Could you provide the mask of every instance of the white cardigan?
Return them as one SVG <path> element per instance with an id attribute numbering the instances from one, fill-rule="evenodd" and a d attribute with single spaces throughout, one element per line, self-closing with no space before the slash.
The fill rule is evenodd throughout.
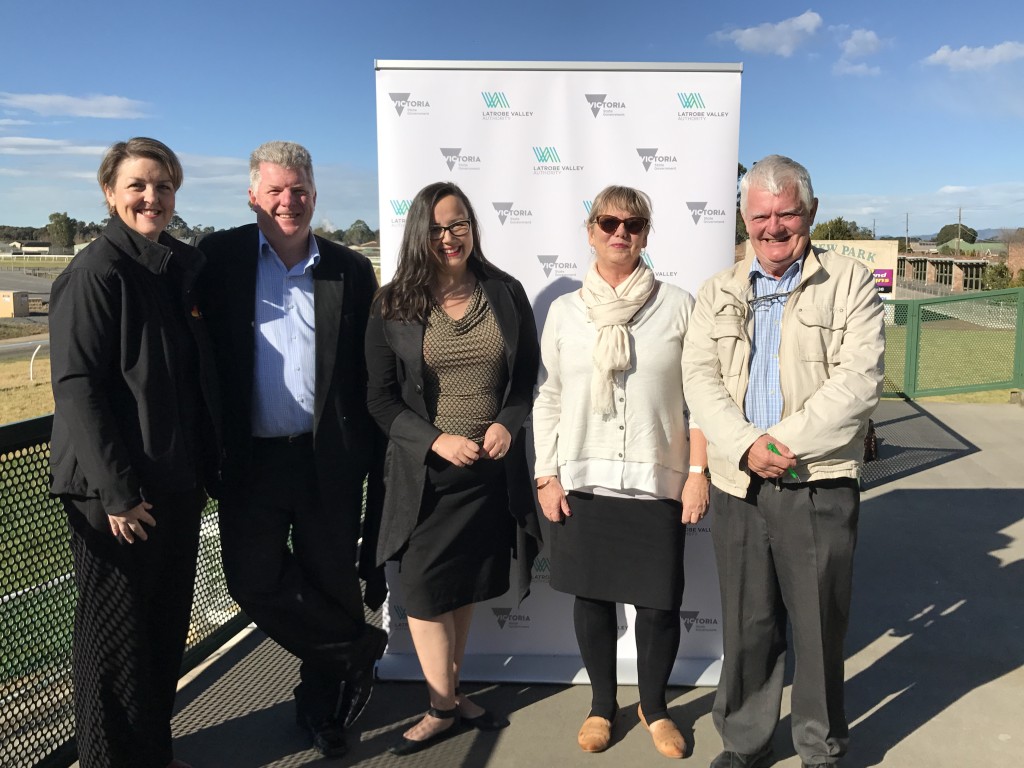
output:
<path id="1" fill-rule="evenodd" d="M 615 490 L 630 490 L 665 498 L 679 499 L 688 472 L 689 442 L 681 366 L 684 336 L 695 300 L 685 290 L 660 282 L 656 293 L 639 311 L 631 323 L 631 368 L 615 375 L 613 414 L 603 417 L 593 413 L 590 400 L 593 350 L 597 333 L 578 290 L 560 297 L 551 305 L 542 333 L 541 348 L 542 363 L 537 397 L 532 411 L 536 458 L 534 477 L 557 475 L 565 490 L 594 487 Z"/>

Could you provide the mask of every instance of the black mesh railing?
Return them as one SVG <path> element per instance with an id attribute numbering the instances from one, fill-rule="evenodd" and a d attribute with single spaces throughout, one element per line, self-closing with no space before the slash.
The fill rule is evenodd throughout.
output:
<path id="1" fill-rule="evenodd" d="M 0 427 L 0 766 L 67 765 L 74 760 L 74 724 L 71 699 L 70 657 L 75 597 L 67 524 L 61 503 L 48 494 L 50 416 Z M 212 501 L 204 512 L 196 587 L 185 668 L 196 664 L 246 621 L 227 593 L 221 567 L 215 505 Z"/>

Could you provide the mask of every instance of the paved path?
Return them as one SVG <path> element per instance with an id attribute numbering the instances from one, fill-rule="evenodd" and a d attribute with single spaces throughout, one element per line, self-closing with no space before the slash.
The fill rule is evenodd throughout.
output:
<path id="1" fill-rule="evenodd" d="M 933 768 L 1022 768 L 1024 759 L 1024 408 L 1013 405 L 914 404 L 885 400 L 875 416 L 881 442 L 881 461 L 870 465 L 861 513 L 852 625 L 847 645 L 847 708 L 852 730 L 851 750 L 842 767 Z M 467 731 L 416 756 L 397 758 L 385 753 L 386 745 L 422 712 L 426 704 L 423 685 L 380 682 L 352 740 L 352 753 L 338 762 L 318 761 L 295 726 L 291 690 L 297 680 L 296 662 L 255 630 L 187 680 L 180 693 L 175 727 L 177 755 L 199 768 L 311 765 L 524 768 L 665 765 L 636 716 L 637 691 L 632 687 L 620 687 L 616 742 L 606 754 L 586 755 L 575 745 L 575 735 L 589 704 L 589 687 L 519 684 L 465 686 L 483 705 L 508 714 L 513 725 L 496 735 Z M 692 747 L 694 755 L 682 765 L 706 767 L 721 747 L 709 714 L 714 691 L 706 688 L 671 689 L 671 713 Z M 774 741 L 778 768 L 800 768 L 789 738 L 788 691 L 783 704 L 783 722 Z"/>

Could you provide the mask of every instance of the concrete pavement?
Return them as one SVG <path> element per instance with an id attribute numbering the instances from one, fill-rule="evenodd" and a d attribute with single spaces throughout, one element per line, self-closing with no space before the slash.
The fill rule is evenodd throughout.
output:
<path id="1" fill-rule="evenodd" d="M 876 415 L 882 459 L 868 466 L 861 515 L 852 624 L 847 643 L 847 704 L 852 746 L 843 768 L 882 766 L 894 768 L 1019 768 L 1024 765 L 1024 450 L 1024 408 L 1013 405 L 918 404 L 884 400 Z M 378 683 L 369 707 L 351 737 L 351 754 L 336 761 L 318 760 L 295 725 L 291 691 L 297 680 L 296 662 L 254 629 L 183 682 L 174 723 L 177 756 L 198 768 L 301 765 L 517 767 L 634 766 L 666 764 L 636 718 L 637 689 L 621 686 L 614 745 L 604 754 L 588 755 L 578 749 L 574 736 L 589 706 L 589 687 L 519 684 L 465 686 L 485 706 L 508 715 L 512 726 L 496 735 L 466 731 L 417 755 L 399 758 L 386 754 L 386 745 L 422 713 L 427 699 L 422 684 Z M 694 752 L 682 765 L 707 766 L 722 746 L 710 718 L 713 689 L 670 689 L 670 711 Z M 789 737 L 788 688 L 783 703 L 783 720 L 774 740 L 778 768 L 800 768 Z"/>

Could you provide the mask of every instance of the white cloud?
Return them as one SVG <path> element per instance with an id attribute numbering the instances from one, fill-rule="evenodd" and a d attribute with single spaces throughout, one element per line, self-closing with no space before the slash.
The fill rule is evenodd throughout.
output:
<path id="1" fill-rule="evenodd" d="M 799 16 L 787 19 L 777 23 L 766 23 L 753 27 L 716 33 L 715 37 L 720 40 L 733 41 L 740 50 L 749 52 L 773 54 L 785 57 L 790 56 L 822 26 L 822 16 L 809 10 Z"/>
<path id="2" fill-rule="evenodd" d="M 988 69 L 1020 59 L 1024 58 L 1024 43 L 1008 41 L 991 47 L 971 47 L 963 46 L 955 50 L 947 45 L 940 48 L 934 53 L 925 58 L 923 63 L 947 67 L 953 71 L 978 70 Z"/>
<path id="3" fill-rule="evenodd" d="M 847 33 L 848 27 L 840 26 L 831 28 L 836 32 L 845 36 L 839 43 L 842 53 L 840 57 L 833 66 L 833 73 L 839 75 L 870 76 L 878 76 L 881 72 L 881 68 L 857 60 L 871 56 L 879 52 L 886 45 L 873 30 L 857 29 Z"/>
<path id="4" fill-rule="evenodd" d="M 30 121 L 18 119 L 0 118 L 0 128 L 15 126 L 19 126 L 30 125 Z"/>
<path id="5" fill-rule="evenodd" d="M 146 117 L 147 103 L 119 96 L 95 95 L 80 97 L 61 94 L 22 94 L 6 92 L 0 92 L 0 104 L 10 109 L 22 110 L 45 116 L 59 116 L 126 119 Z"/>
<path id="6" fill-rule="evenodd" d="M 960 194 L 971 190 L 972 187 L 952 185 L 945 185 L 937 190 L 937 194 Z"/>
<path id="7" fill-rule="evenodd" d="M 48 139 L 29 137 L 0 137 L 0 155 L 101 155 L 108 149 L 103 146 L 79 145 L 60 139 Z"/>
<path id="8" fill-rule="evenodd" d="M 862 29 L 855 29 L 841 45 L 843 52 L 843 58 L 849 60 L 869 56 L 878 52 L 882 46 L 882 42 L 874 31 Z"/>

